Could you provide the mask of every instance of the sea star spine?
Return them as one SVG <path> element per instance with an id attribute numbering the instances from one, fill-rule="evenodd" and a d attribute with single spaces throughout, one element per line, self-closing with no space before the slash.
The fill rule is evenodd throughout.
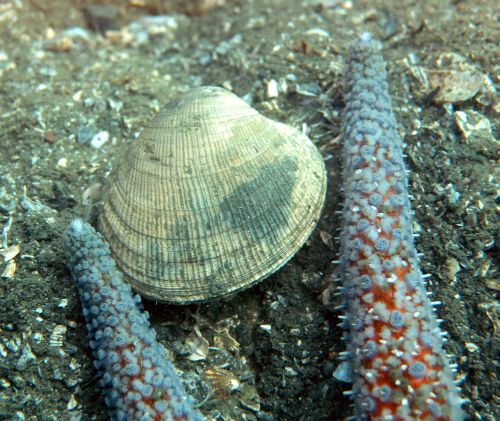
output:
<path id="1" fill-rule="evenodd" d="M 133 295 L 130 285 L 124 282 L 122 273 L 118 270 L 110 254 L 109 247 L 102 237 L 88 224 L 76 219 L 71 224 L 64 237 L 64 245 L 67 262 L 79 291 L 88 331 L 91 338 L 90 343 L 95 358 L 94 365 L 99 370 L 106 403 L 109 407 L 111 420 L 122 421 L 128 420 L 155 421 L 163 420 L 174 421 L 200 421 L 204 418 L 194 406 L 194 400 L 186 393 L 173 365 L 167 358 L 164 347 L 156 339 L 156 333 L 150 326 L 148 313 L 143 311 L 140 295 Z"/>
<path id="2" fill-rule="evenodd" d="M 348 348 L 343 357 L 349 362 L 350 378 L 354 384 L 350 393 L 354 400 L 356 420 L 443 420 L 457 421 L 463 418 L 458 388 L 453 380 L 453 372 L 443 348 L 443 333 L 439 328 L 435 313 L 426 291 L 415 248 L 406 176 L 400 139 L 389 96 L 385 65 L 378 42 L 372 40 L 370 34 L 365 34 L 351 46 L 346 72 L 345 114 L 343 124 L 344 192 L 343 227 L 340 237 L 340 270 L 342 305 L 346 312 L 341 324 L 346 329 L 344 335 Z"/>

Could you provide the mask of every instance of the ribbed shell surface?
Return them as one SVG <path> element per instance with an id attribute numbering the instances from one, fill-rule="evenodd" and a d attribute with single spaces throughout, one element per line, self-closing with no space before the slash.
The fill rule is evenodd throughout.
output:
<path id="1" fill-rule="evenodd" d="M 226 295 L 250 286 L 283 266 L 298 250 L 309 236 L 319 218 L 326 191 L 326 177 L 323 161 L 318 151 L 309 139 L 293 128 L 267 119 L 232 93 L 216 87 L 201 87 L 193 90 L 171 102 L 151 121 L 114 166 L 99 217 L 99 228 L 110 244 L 113 255 L 133 287 L 144 296 L 160 301 L 182 303 L 201 301 Z"/>

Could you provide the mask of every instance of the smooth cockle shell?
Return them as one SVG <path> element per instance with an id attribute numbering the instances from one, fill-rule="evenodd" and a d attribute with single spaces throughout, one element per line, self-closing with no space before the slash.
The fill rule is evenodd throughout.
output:
<path id="1" fill-rule="evenodd" d="M 267 119 L 232 93 L 217 87 L 202 87 L 193 90 L 169 103 L 145 128 L 113 168 L 99 217 L 99 228 L 109 243 L 115 259 L 133 288 L 145 296 L 160 301 L 183 303 L 207 300 L 247 288 L 280 268 L 296 253 L 309 236 L 319 218 L 326 191 L 326 176 L 323 161 L 317 149 L 308 138 L 292 127 Z"/>

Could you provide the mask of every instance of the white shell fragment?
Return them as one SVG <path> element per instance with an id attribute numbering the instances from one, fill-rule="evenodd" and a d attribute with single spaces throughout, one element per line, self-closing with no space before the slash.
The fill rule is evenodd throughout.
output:
<path id="1" fill-rule="evenodd" d="M 204 338 L 199 329 L 198 326 L 194 326 L 194 336 L 190 337 L 186 342 L 186 344 L 191 350 L 191 354 L 187 358 L 188 360 L 193 361 L 199 361 L 206 360 L 209 350 L 209 342 Z"/>
<path id="2" fill-rule="evenodd" d="M 68 303 L 68 299 L 65 298 L 61 300 L 58 305 L 59 308 L 64 308 L 66 307 Z"/>
<path id="3" fill-rule="evenodd" d="M 273 79 L 269 81 L 267 85 L 267 98 L 271 99 L 272 98 L 277 98 L 279 95 L 278 82 L 275 80 Z"/>
<path id="4" fill-rule="evenodd" d="M 70 398 L 67 404 L 67 410 L 70 411 L 74 410 L 79 405 L 78 402 L 75 397 L 74 394 L 71 394 Z"/>
<path id="5" fill-rule="evenodd" d="M 64 343 L 65 336 L 67 331 L 67 327 L 63 325 L 56 325 L 53 330 L 50 336 L 49 341 L 49 346 L 54 347 L 62 347 Z"/>
<path id="6" fill-rule="evenodd" d="M 20 250 L 20 249 L 19 245 L 14 245 L 6 248 L 0 249 L 0 254 L 3 258 L 5 262 L 7 262 L 11 260 L 19 254 Z"/>
<path id="7" fill-rule="evenodd" d="M 454 114 L 456 123 L 460 130 L 465 141 L 472 142 L 484 142 L 485 144 L 497 142 L 496 141 L 492 133 L 490 121 L 485 116 L 478 112 L 471 110 L 466 111 L 456 111 Z"/>
<path id="8" fill-rule="evenodd" d="M 109 139 L 109 132 L 105 131 L 102 131 L 94 135 L 90 142 L 91 146 L 96 149 L 100 149 Z"/>

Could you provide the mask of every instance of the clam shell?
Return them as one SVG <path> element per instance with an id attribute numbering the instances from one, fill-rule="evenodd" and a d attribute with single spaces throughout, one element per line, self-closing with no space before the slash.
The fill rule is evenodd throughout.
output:
<path id="1" fill-rule="evenodd" d="M 309 236 L 318 221 L 325 196 L 326 178 L 323 161 L 317 149 L 308 138 L 293 128 L 267 119 L 232 93 L 217 87 L 202 87 L 193 90 L 169 103 L 146 127 L 137 140 L 132 143 L 113 169 L 99 216 L 99 228 L 109 243 L 117 263 L 134 289 L 147 297 L 164 302 L 187 303 L 220 297 L 251 286 L 284 265 L 299 249 Z"/>

